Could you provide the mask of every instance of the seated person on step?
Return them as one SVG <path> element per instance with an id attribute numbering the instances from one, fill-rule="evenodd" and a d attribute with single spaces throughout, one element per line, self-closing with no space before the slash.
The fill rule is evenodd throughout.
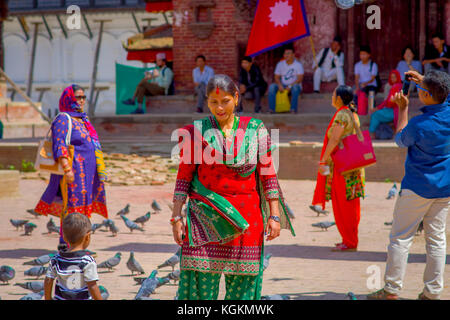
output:
<path id="1" fill-rule="evenodd" d="M 166 62 L 167 64 L 165 53 L 158 53 L 156 56 L 156 60 L 157 68 L 151 71 L 147 72 L 145 76 L 138 85 L 134 94 L 132 98 L 127 100 L 123 101 L 124 104 L 130 105 L 134 105 L 137 98 L 138 108 L 131 114 L 140 114 L 144 113 L 143 103 L 145 95 L 146 96 L 168 95 L 170 86 L 171 86 L 173 79 L 173 71 L 167 67 Z"/>
<path id="2" fill-rule="evenodd" d="M 338 85 L 345 85 L 344 64 L 344 54 L 341 50 L 341 38 L 337 35 L 333 40 L 330 47 L 322 49 L 317 56 L 318 62 L 316 66 L 316 61 L 313 62 L 314 76 L 314 93 L 320 93 L 320 85 L 322 81 L 330 82 L 337 80 Z"/>
<path id="3" fill-rule="evenodd" d="M 248 98 L 254 99 L 255 103 L 254 112 L 258 114 L 261 110 L 261 99 L 264 95 L 267 89 L 267 84 L 263 77 L 262 73 L 260 69 L 257 65 L 253 63 L 252 58 L 246 55 L 241 61 L 241 68 L 239 78 L 239 82 L 240 92 L 243 97 Z M 243 111 L 242 100 L 241 98 L 238 111 L 241 112 Z"/>

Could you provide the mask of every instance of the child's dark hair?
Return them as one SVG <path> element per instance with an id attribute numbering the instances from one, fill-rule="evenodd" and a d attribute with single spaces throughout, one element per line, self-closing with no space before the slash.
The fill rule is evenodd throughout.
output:
<path id="1" fill-rule="evenodd" d="M 204 55 L 201 54 L 197 56 L 195 60 L 196 62 L 198 59 L 202 59 L 205 63 L 206 61 L 206 59 Z"/>
<path id="2" fill-rule="evenodd" d="M 237 93 L 239 98 L 240 98 L 239 90 L 237 86 L 233 80 L 228 76 L 223 74 L 218 74 L 211 78 L 208 82 L 206 90 L 206 95 L 209 96 L 211 92 L 217 89 L 218 88 L 223 91 L 233 96 Z"/>
<path id="3" fill-rule="evenodd" d="M 416 56 L 416 51 L 411 47 L 413 46 L 407 46 L 403 49 L 402 54 L 402 59 L 404 55 L 408 49 L 412 52 L 413 56 L 416 57 L 417 55 Z"/>
<path id="4" fill-rule="evenodd" d="M 340 97 L 344 105 L 349 107 L 349 108 L 352 112 L 356 112 L 357 110 L 355 105 L 353 101 L 354 97 L 353 91 L 352 87 L 345 85 L 341 85 L 336 88 L 336 97 Z"/>
<path id="5" fill-rule="evenodd" d="M 366 53 L 371 54 L 371 49 L 369 45 L 362 45 L 360 48 L 360 52 L 368 52 Z"/>
<path id="6" fill-rule="evenodd" d="M 432 98 L 438 103 L 442 103 L 446 100 L 450 93 L 450 77 L 447 73 L 440 71 L 436 70 L 432 70 L 427 73 L 424 77 L 422 82 L 426 88 L 431 94 Z"/>
<path id="7" fill-rule="evenodd" d="M 62 230 L 65 238 L 70 244 L 74 244 L 79 243 L 88 232 L 91 231 L 91 223 L 89 219 L 85 215 L 75 212 L 68 215 L 63 221 L 62 226 Z"/>
<path id="8" fill-rule="evenodd" d="M 242 61 L 247 61 L 251 63 L 252 63 L 252 57 L 248 56 L 244 56 L 242 59 Z"/>

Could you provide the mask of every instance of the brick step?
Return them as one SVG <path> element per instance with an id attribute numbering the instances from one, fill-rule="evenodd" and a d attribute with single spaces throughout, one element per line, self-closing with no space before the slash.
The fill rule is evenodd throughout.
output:
<path id="1" fill-rule="evenodd" d="M 9 121 L 32 120 L 38 121 L 42 120 L 41 116 L 29 103 L 25 102 L 12 102 L 8 99 L 0 102 L 0 119 Z M 35 104 L 40 108 L 41 108 L 40 102 Z"/>
<path id="2" fill-rule="evenodd" d="M 44 137 L 47 133 L 50 127 L 48 123 L 42 120 L 38 121 L 28 120 L 24 120 L 20 121 L 9 122 L 3 122 L 3 139 L 26 138 Z"/>

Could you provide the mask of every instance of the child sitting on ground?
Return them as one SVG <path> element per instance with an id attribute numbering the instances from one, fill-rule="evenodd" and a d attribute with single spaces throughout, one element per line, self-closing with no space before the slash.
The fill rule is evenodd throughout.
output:
<path id="1" fill-rule="evenodd" d="M 98 280 L 97 265 L 94 259 L 86 250 L 90 243 L 91 229 L 91 223 L 87 217 L 79 213 L 70 213 L 63 221 L 62 228 L 64 241 L 69 244 L 69 249 L 63 252 L 61 251 L 51 259 L 46 277 L 44 283 L 45 300 L 52 300 L 53 283 L 56 278 L 55 293 L 54 300 L 102 300 L 101 294 L 97 282 Z"/>

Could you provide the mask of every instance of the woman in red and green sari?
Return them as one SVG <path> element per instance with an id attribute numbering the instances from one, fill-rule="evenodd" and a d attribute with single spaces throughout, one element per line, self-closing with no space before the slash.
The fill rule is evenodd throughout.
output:
<path id="1" fill-rule="evenodd" d="M 239 100 L 239 90 L 229 76 L 217 75 L 207 84 L 207 102 L 212 115 L 183 128 L 179 131 L 180 139 L 180 161 L 174 195 L 174 207 L 171 221 L 175 242 L 183 247 L 180 262 L 181 273 L 177 299 L 217 299 L 221 274 L 225 274 L 226 286 L 226 299 L 239 300 L 260 300 L 262 285 L 264 234 L 268 234 L 266 240 L 270 241 L 279 236 L 281 229 L 289 229 L 295 235 L 287 213 L 287 207 L 278 182 L 271 155 L 273 149 L 268 132 L 260 120 L 249 117 L 237 117 L 234 112 Z M 186 227 L 181 216 L 181 209 L 188 196 Z"/>

